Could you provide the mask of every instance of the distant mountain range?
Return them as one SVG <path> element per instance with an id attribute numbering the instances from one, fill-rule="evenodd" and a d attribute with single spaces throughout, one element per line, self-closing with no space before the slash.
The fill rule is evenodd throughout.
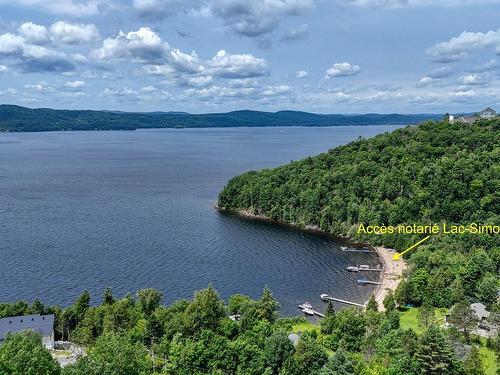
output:
<path id="1" fill-rule="evenodd" d="M 398 125 L 415 124 L 428 120 L 442 119 L 443 114 L 365 114 L 355 115 L 327 114 L 318 114 L 296 111 L 267 112 L 244 110 L 225 113 L 193 114 L 182 112 L 131 112 L 109 111 L 79 110 L 57 110 L 45 108 L 32 109 L 13 105 L 0 105 L 0 131 L 19 132 L 50 131 L 79 130 L 133 130 L 143 128 L 196 128 L 219 127 L 256 127 L 279 126 L 329 126 L 352 125 Z"/>

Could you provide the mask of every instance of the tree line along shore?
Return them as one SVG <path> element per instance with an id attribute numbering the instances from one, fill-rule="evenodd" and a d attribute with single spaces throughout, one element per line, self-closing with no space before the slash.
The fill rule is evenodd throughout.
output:
<path id="1" fill-rule="evenodd" d="M 132 375 L 181 374 L 327 375 L 346 374 L 371 375 L 375 374 L 390 375 L 447 374 L 460 375 L 495 374 L 495 352 L 498 357 L 500 345 L 498 335 L 484 339 L 475 335 L 473 329 L 477 322 L 468 303 L 459 303 L 450 312 L 446 330 L 442 326 L 441 314 L 426 302 L 418 308 L 416 316 L 406 308 L 399 308 L 393 294 L 389 293 L 383 301 L 384 312 L 373 296 L 364 309 L 354 307 L 336 311 L 331 304 L 327 304 L 325 316 L 316 327 L 301 318 L 283 318 L 278 315 L 279 304 L 267 288 L 257 300 L 241 294 L 232 295 L 226 304 L 212 287 L 196 292 L 190 300 L 181 300 L 165 306 L 162 293 L 153 289 L 144 289 L 122 298 L 116 298 L 108 287 L 99 302 L 92 303 L 90 294 L 85 292 L 69 307 L 47 306 L 36 300 L 30 305 L 25 302 L 10 304 L 0 304 L 0 316 L 39 314 L 55 314 L 55 340 L 69 340 L 81 349 L 80 354 L 71 364 L 61 367 L 51 352 L 43 346 L 41 338 L 34 331 L 25 331 L 7 336 L 0 346 L 0 374 L 4 375 L 101 375 L 128 374 Z M 496 309 L 494 319 L 499 320 L 500 312 Z"/>

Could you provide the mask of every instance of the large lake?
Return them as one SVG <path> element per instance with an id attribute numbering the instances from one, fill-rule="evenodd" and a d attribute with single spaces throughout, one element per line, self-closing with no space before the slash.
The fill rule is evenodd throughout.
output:
<path id="1" fill-rule="evenodd" d="M 0 303 L 38 298 L 47 303 L 68 305 L 85 289 L 91 292 L 94 303 L 99 303 L 104 287 L 111 286 L 119 296 L 147 287 L 157 288 L 164 293 L 166 303 L 192 296 L 193 292 L 212 283 L 224 299 L 236 292 L 258 297 L 264 286 L 268 286 L 279 300 L 285 315 L 298 314 L 296 305 L 308 300 L 318 309 L 324 309 L 318 295 L 326 293 L 349 300 L 364 302 L 373 290 L 373 286 L 359 287 L 356 281 L 361 275 L 345 272 L 347 264 L 363 263 L 378 264 L 378 258 L 371 254 L 341 252 L 339 243 L 327 238 L 268 224 L 248 221 L 219 213 L 213 208 L 218 194 L 229 178 L 248 170 L 272 167 L 324 151 L 362 136 L 367 137 L 393 130 L 396 126 L 361 126 L 355 127 L 303 128 L 299 127 L 273 128 L 166 129 L 96 132 L 0 133 Z"/>

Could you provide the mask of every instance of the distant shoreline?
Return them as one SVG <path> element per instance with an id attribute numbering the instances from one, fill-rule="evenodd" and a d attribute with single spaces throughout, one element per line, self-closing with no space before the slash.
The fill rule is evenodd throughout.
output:
<path id="1" fill-rule="evenodd" d="M 267 216 L 254 214 L 248 210 L 236 210 L 221 208 L 216 204 L 214 207 L 217 211 L 222 213 L 236 216 L 241 218 L 273 224 L 304 232 L 323 236 L 346 244 L 367 245 L 374 249 L 378 256 L 380 261 L 383 265 L 384 270 L 379 281 L 381 284 L 376 287 L 373 294 L 378 304 L 379 311 L 384 311 L 383 301 L 387 295 L 389 290 L 395 291 L 401 280 L 402 274 L 406 268 L 406 264 L 402 258 L 398 261 L 393 261 L 392 256 L 394 250 L 380 246 L 376 246 L 366 243 L 355 242 L 350 238 L 331 234 L 322 230 L 316 226 L 312 226 L 300 227 L 295 224 L 271 219 Z"/>
<path id="2" fill-rule="evenodd" d="M 401 124 L 344 124 L 336 125 L 338 124 L 330 125 L 296 125 L 290 124 L 288 125 L 228 125 L 212 126 L 208 125 L 204 126 L 198 126 L 176 127 L 172 126 L 164 127 L 152 127 L 122 128 L 104 129 L 69 129 L 41 130 L 6 130 L 0 129 L 0 134 L 38 133 L 70 132 L 102 132 L 125 131 L 129 132 L 144 130 L 156 130 L 165 129 L 174 130 L 219 129 L 231 129 L 240 128 L 251 129 L 274 128 L 307 128 L 311 129 L 324 128 L 360 127 L 392 126 L 400 127 L 409 126 L 414 126 L 414 124 L 405 125 Z"/>
<path id="3" fill-rule="evenodd" d="M 400 114 L 396 113 L 382 114 L 371 113 L 365 114 L 320 114 L 289 110 L 273 112 L 243 110 L 221 113 L 214 113 L 196 114 L 172 112 L 130 112 L 87 110 L 58 110 L 47 108 L 30 108 L 13 105 L 0 104 L 0 131 L 15 132 L 70 131 L 127 130 L 171 128 L 177 129 L 192 128 L 261 127 L 281 127 L 290 126 L 313 127 L 356 126 L 395 125 L 403 126 L 441 119 L 442 114 Z"/>

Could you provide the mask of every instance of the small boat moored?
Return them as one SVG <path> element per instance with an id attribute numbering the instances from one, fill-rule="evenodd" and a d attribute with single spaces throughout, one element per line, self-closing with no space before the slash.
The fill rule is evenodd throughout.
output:
<path id="1" fill-rule="evenodd" d="M 298 305 L 299 308 L 304 309 L 311 309 L 313 308 L 311 303 L 309 302 L 305 302 L 302 304 Z"/>
<path id="2" fill-rule="evenodd" d="M 361 270 L 358 267 L 354 266 L 348 266 L 346 269 L 350 272 L 358 272 Z"/>

